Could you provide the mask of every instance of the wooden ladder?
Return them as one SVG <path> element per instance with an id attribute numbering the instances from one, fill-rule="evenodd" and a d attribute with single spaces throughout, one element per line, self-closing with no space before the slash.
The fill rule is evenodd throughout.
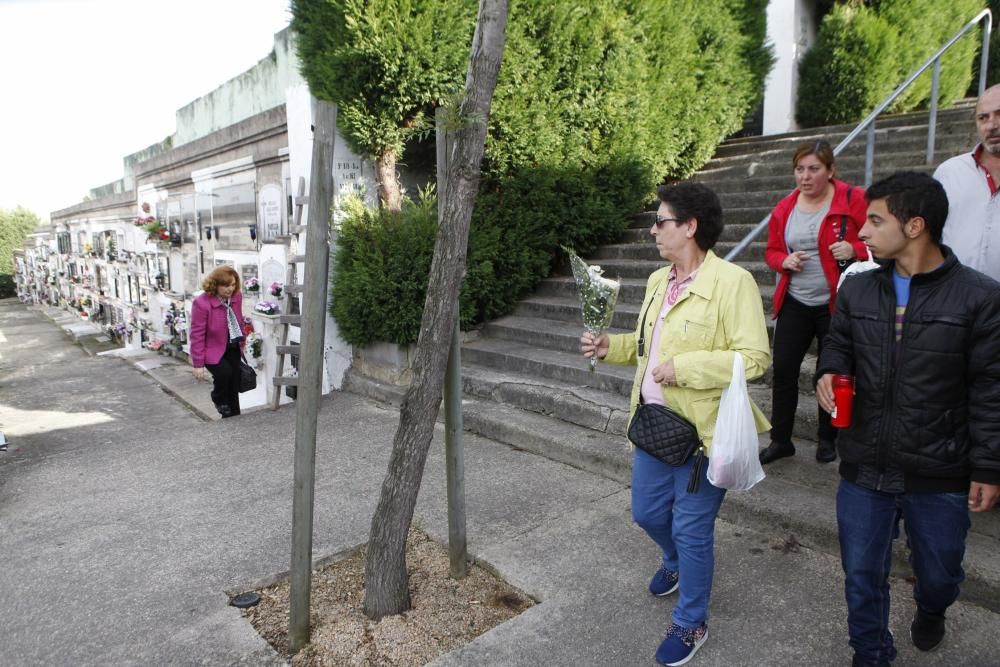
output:
<path id="1" fill-rule="evenodd" d="M 299 299 L 304 287 L 300 282 L 297 264 L 305 261 L 305 255 L 298 254 L 299 235 L 306 230 L 306 225 L 301 224 L 303 206 L 308 204 L 308 197 L 305 193 L 305 178 L 300 176 L 298 183 L 297 194 L 294 199 L 294 214 L 293 223 L 289 228 L 288 233 L 290 254 L 287 258 L 286 280 L 284 287 L 285 302 L 289 304 Z M 275 389 L 271 403 L 271 408 L 276 411 L 280 405 L 282 386 L 298 386 L 298 376 L 284 376 L 286 356 L 299 356 L 301 345 L 289 343 L 290 326 L 301 326 L 301 308 L 296 308 L 299 313 L 291 314 L 283 312 L 279 314 L 280 331 L 279 336 L 281 342 L 276 346 L 277 362 L 274 376 L 272 380 Z"/>

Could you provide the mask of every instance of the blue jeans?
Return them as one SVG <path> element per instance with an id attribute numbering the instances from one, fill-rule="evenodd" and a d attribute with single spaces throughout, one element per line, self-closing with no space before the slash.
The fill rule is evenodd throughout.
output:
<path id="1" fill-rule="evenodd" d="M 679 572 L 679 599 L 673 610 L 673 622 L 685 628 L 696 628 L 706 621 L 712 584 L 714 565 L 714 523 L 726 491 L 710 484 L 706 478 L 707 460 L 703 466 L 699 490 L 694 495 L 687 492 L 694 456 L 684 465 L 675 467 L 663 463 L 636 447 L 634 451 L 632 474 L 632 512 L 634 520 L 662 550 L 663 565 L 669 570 Z"/>
<path id="2" fill-rule="evenodd" d="M 928 612 L 943 613 L 958 597 L 959 585 L 964 578 L 962 563 L 970 521 L 966 493 L 910 494 L 891 494 L 867 489 L 842 479 L 837 494 L 837 514 L 842 563 L 844 570 L 850 644 L 860 657 L 870 662 L 892 661 L 896 652 L 888 625 L 890 599 L 888 578 L 891 564 L 892 542 L 899 534 L 899 518 L 905 521 L 911 564 L 917 582 L 914 588 L 914 596 L 918 606 Z"/>

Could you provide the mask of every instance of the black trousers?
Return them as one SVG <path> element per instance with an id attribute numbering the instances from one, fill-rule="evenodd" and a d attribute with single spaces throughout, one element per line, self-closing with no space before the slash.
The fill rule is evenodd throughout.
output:
<path id="1" fill-rule="evenodd" d="M 239 394 L 240 374 L 240 368 L 239 364 L 241 357 L 239 342 L 231 342 L 218 364 L 206 364 L 206 368 L 212 374 L 214 382 L 211 397 L 216 406 L 228 406 L 232 417 L 240 414 Z"/>
<path id="2" fill-rule="evenodd" d="M 772 423 L 771 440 L 783 444 L 791 443 L 793 428 L 799 395 L 798 382 L 801 365 L 812 341 L 815 337 L 820 352 L 829 329 L 831 317 L 828 305 L 807 306 L 787 294 L 776 322 L 773 344 Z M 836 430 L 830 423 L 830 414 L 817 406 L 819 427 L 817 436 L 821 440 L 836 441 Z"/>

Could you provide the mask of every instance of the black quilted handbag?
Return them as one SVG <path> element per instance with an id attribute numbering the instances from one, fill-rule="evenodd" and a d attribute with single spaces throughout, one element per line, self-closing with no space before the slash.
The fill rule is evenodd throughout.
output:
<path id="1" fill-rule="evenodd" d="M 239 392 L 242 393 L 255 389 L 257 384 L 257 379 L 255 370 L 243 359 L 241 357 L 239 364 L 240 377 L 239 384 Z"/>
<path id="2" fill-rule="evenodd" d="M 655 404 L 640 404 L 632 417 L 627 434 L 630 441 L 637 447 L 662 462 L 672 466 L 682 466 L 697 450 L 697 457 L 688 488 L 691 493 L 697 490 L 703 459 L 700 440 L 695 426 L 681 415 L 663 405 Z"/>

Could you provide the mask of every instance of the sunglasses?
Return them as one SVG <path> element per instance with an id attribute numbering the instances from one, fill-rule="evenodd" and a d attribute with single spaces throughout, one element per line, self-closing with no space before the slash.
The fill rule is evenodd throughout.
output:
<path id="1" fill-rule="evenodd" d="M 684 220 L 656 215 L 655 222 L 658 229 L 661 229 L 664 224 L 668 222 L 673 222 L 678 224 L 682 224 L 686 222 L 686 220 Z"/>

